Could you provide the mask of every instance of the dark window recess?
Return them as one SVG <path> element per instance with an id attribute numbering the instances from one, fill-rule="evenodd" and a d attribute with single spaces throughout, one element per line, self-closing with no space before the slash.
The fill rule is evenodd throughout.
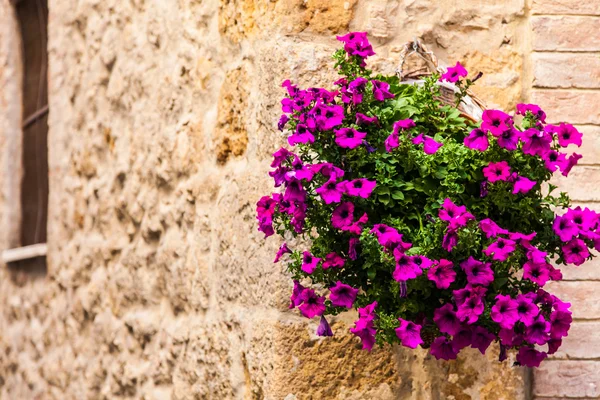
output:
<path id="1" fill-rule="evenodd" d="M 47 43 L 47 31 L 48 11 L 47 0 L 13 0 L 19 21 L 22 44 L 23 78 L 23 152 L 22 156 L 23 168 L 23 176 L 21 194 L 22 219 L 21 224 L 21 247 L 46 242 L 46 232 L 48 205 L 48 148 L 47 144 L 48 128 L 48 101 L 47 68 L 48 64 Z"/>

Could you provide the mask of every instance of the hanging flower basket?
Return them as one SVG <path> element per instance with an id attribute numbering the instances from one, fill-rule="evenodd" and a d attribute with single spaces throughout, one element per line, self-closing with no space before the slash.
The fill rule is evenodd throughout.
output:
<path id="1" fill-rule="evenodd" d="M 276 233 L 285 238 L 298 237 L 307 247 L 292 248 L 283 242 L 274 261 L 284 260 L 294 280 L 290 306 L 308 318 L 321 317 L 317 335 L 332 336 L 326 316 L 357 308 L 359 316 L 350 331 L 360 338 L 364 349 L 370 350 L 376 344 L 397 343 L 410 348 L 425 347 L 438 359 L 451 360 L 468 345 L 484 353 L 493 342 L 499 343 L 501 362 L 512 349 L 520 365 L 538 366 L 547 355 L 556 352 L 572 321 L 570 305 L 542 289 L 547 282 L 563 278 L 555 265 L 568 264 L 580 265 L 591 256 L 588 248 L 600 248 L 599 214 L 585 208 L 568 209 L 569 198 L 547 182 L 555 172 L 566 175 L 582 156 L 564 152 L 569 145 L 581 146 L 581 134 L 570 124 L 546 125 L 544 111 L 532 104 L 518 104 L 515 117 L 498 110 L 483 110 L 483 104 L 468 92 L 474 81 L 460 64 L 441 72 L 434 56 L 418 43 L 408 44 L 402 58 L 412 51 L 426 60 L 429 69 L 424 73 L 404 74 L 401 66 L 396 76 L 383 76 L 366 69 L 366 58 L 374 54 L 365 33 L 355 32 L 338 38 L 345 46 L 333 55 L 340 77 L 330 89 L 318 88 L 301 89 L 286 80 L 282 86 L 286 89 L 279 129 L 286 132 L 291 150 L 283 148 L 274 153 L 271 173 L 277 191 L 257 201 L 258 228 L 267 237 Z"/>

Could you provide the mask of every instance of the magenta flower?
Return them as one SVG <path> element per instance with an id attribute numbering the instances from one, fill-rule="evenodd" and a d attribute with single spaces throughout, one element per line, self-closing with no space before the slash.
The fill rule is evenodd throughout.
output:
<path id="1" fill-rule="evenodd" d="M 345 43 L 344 48 L 349 55 L 356 56 L 362 59 L 361 66 L 364 66 L 364 59 L 375 54 L 372 47 L 367 38 L 367 32 L 352 32 L 342 36 L 337 36 L 337 39 Z"/>
<path id="2" fill-rule="evenodd" d="M 294 134 L 288 137 L 288 142 L 290 146 L 294 146 L 300 143 L 304 144 L 309 143 L 314 143 L 315 139 L 314 135 L 311 132 L 308 127 L 304 124 L 297 124 L 296 130 Z"/>
<path id="3" fill-rule="evenodd" d="M 367 115 L 360 113 L 356 112 L 356 124 L 361 126 L 374 124 L 378 123 L 378 119 L 377 116 L 369 117 Z"/>
<path id="4" fill-rule="evenodd" d="M 554 126 L 552 130 L 557 136 L 560 147 L 568 147 L 568 145 L 573 144 L 578 145 L 576 146 L 581 147 L 582 143 L 582 134 L 574 126 L 565 123 L 561 123 L 558 127 Z"/>
<path id="5" fill-rule="evenodd" d="M 499 181 L 507 181 L 510 176 L 511 172 L 510 167 L 506 161 L 502 161 L 498 162 L 490 162 L 487 167 L 483 168 L 483 175 L 487 178 L 489 182 L 493 183 Z"/>
<path id="6" fill-rule="evenodd" d="M 472 335 L 472 342 L 471 347 L 479 350 L 484 355 L 491 342 L 495 339 L 495 335 L 491 333 L 486 329 L 482 327 L 477 326 L 473 328 Z"/>
<path id="7" fill-rule="evenodd" d="M 362 102 L 364 92 L 368 81 L 364 78 L 360 77 L 354 80 L 349 84 L 347 88 L 348 92 L 352 95 L 352 102 L 354 105 L 358 104 Z"/>
<path id="8" fill-rule="evenodd" d="M 547 263 L 535 263 L 531 261 L 527 261 L 523 266 L 523 277 L 532 281 L 536 283 L 540 286 L 544 286 L 550 278 L 550 270 Z"/>
<path id="9" fill-rule="evenodd" d="M 444 360 L 452 360 L 456 359 L 458 352 L 454 350 L 452 343 L 449 339 L 443 336 L 440 336 L 435 339 L 431 345 L 430 352 L 437 360 L 443 359 Z"/>
<path id="10" fill-rule="evenodd" d="M 334 228 L 341 229 L 348 226 L 352 225 L 354 216 L 354 204 L 350 202 L 344 202 L 335 208 L 332 215 L 331 221 Z"/>
<path id="11" fill-rule="evenodd" d="M 544 112 L 538 105 L 532 104 L 521 104 L 516 104 L 516 112 L 517 114 L 525 116 L 528 112 L 532 114 L 536 119 L 543 123 L 545 123 L 546 114 Z"/>
<path id="12" fill-rule="evenodd" d="M 466 211 L 466 206 L 458 206 L 451 201 L 453 200 L 446 198 L 443 203 L 438 215 L 441 220 L 449 222 L 449 226 L 450 230 L 454 230 L 460 227 L 466 226 L 468 221 L 474 219 L 473 215 Z"/>
<path id="13" fill-rule="evenodd" d="M 363 141 L 367 134 L 363 132 L 356 131 L 355 129 L 349 128 L 342 128 L 335 131 L 336 138 L 335 141 L 337 145 L 343 148 L 353 149 L 361 145 Z"/>
<path id="14" fill-rule="evenodd" d="M 335 252 L 330 252 L 332 253 L 328 253 L 325 257 L 325 260 L 322 265 L 322 268 L 325 270 L 334 267 L 338 268 L 342 268 L 344 266 L 345 262 L 344 258 L 343 258 Z"/>
<path id="15" fill-rule="evenodd" d="M 471 345 L 472 341 L 472 331 L 470 326 L 464 326 L 453 336 L 452 341 L 452 346 L 455 352 L 459 353 L 458 352 L 463 349 Z"/>
<path id="16" fill-rule="evenodd" d="M 351 328 L 350 327 L 350 331 L 361 339 L 363 348 L 361 349 L 370 351 L 373 347 L 375 343 L 375 339 L 376 331 L 372 319 L 359 318 L 355 323 L 355 327 Z"/>
<path id="17" fill-rule="evenodd" d="M 505 261 L 516 248 L 516 243 L 510 239 L 499 238 L 487 247 L 484 251 L 482 252 L 488 256 L 492 256 L 492 259 L 498 261 Z"/>
<path id="18" fill-rule="evenodd" d="M 465 272 L 467 276 L 467 282 L 472 285 L 478 285 L 487 286 L 494 281 L 494 274 L 491 268 L 491 263 L 486 263 L 476 260 L 471 256 L 465 261 L 461 262 L 460 266 Z"/>
<path id="19" fill-rule="evenodd" d="M 283 199 L 290 202 L 296 201 L 299 202 L 305 202 L 307 193 L 302 184 L 300 180 L 294 178 L 289 181 L 286 188 Z"/>
<path id="20" fill-rule="evenodd" d="M 501 328 L 512 329 L 517 321 L 519 316 L 517 312 L 517 302 L 508 295 L 497 295 L 495 298 L 496 302 L 491 309 L 491 317 L 494 322 L 498 323 Z"/>
<path id="21" fill-rule="evenodd" d="M 352 308 L 353 305 L 359 291 L 359 289 L 355 289 L 352 287 L 339 281 L 337 281 L 335 286 L 330 288 L 330 299 L 333 306 L 337 307 L 341 307 Z"/>
<path id="22" fill-rule="evenodd" d="M 379 81 L 377 80 L 372 80 L 371 82 L 373 86 L 373 94 L 375 99 L 379 101 L 383 101 L 387 99 L 394 98 L 394 95 L 390 92 L 389 91 L 390 86 L 388 83 Z"/>
<path id="23" fill-rule="evenodd" d="M 539 367 L 540 363 L 547 357 L 547 353 L 538 351 L 531 347 L 523 346 L 520 348 L 516 358 L 518 363 L 524 366 L 529 367 Z"/>
<path id="24" fill-rule="evenodd" d="M 578 162 L 582 157 L 583 156 L 576 153 L 573 153 L 566 161 L 562 170 L 561 171 L 563 176 L 567 177 L 571 170 Z"/>
<path id="25" fill-rule="evenodd" d="M 399 137 L 398 133 L 391 133 L 386 139 L 384 143 L 387 152 L 390 152 L 395 148 L 399 147 Z"/>
<path id="26" fill-rule="evenodd" d="M 484 232 L 487 238 L 495 237 L 501 234 L 505 235 L 510 233 L 505 229 L 499 227 L 495 222 L 488 218 L 487 218 L 479 221 L 479 226 L 483 233 Z"/>
<path id="27" fill-rule="evenodd" d="M 542 157 L 551 149 L 552 138 L 550 134 L 538 130 L 534 128 L 530 128 L 521 133 L 521 139 L 523 142 L 523 153 L 531 155 L 536 155 Z"/>
<path id="28" fill-rule="evenodd" d="M 481 151 L 482 152 L 486 150 L 489 146 L 488 136 L 487 132 L 479 128 L 477 128 L 472 130 L 468 136 L 464 138 L 464 145 L 469 148 L 473 150 Z"/>
<path id="29" fill-rule="evenodd" d="M 458 235 L 456 230 L 454 229 L 448 229 L 443 238 L 442 243 L 442 248 L 448 252 L 451 252 L 453 248 L 457 245 L 458 241 Z"/>
<path id="30" fill-rule="evenodd" d="M 310 167 L 314 173 L 319 173 L 328 178 L 333 179 L 341 178 L 344 176 L 345 172 L 341 169 L 330 163 L 317 163 L 319 164 L 314 164 Z"/>
<path id="31" fill-rule="evenodd" d="M 347 182 L 345 186 L 345 190 L 347 195 L 354 196 L 358 196 L 364 198 L 369 198 L 376 185 L 376 181 L 372 180 L 368 180 L 364 178 L 358 178 L 360 179 L 355 179 Z"/>
<path id="32" fill-rule="evenodd" d="M 567 245 L 562 246 L 563 256 L 566 263 L 573 264 L 578 266 L 584 263 L 589 256 L 589 251 L 584 241 L 580 239 L 573 239 L 566 244 Z"/>
<path id="33" fill-rule="evenodd" d="M 459 320 L 470 325 L 475 323 L 483 312 L 485 307 L 482 297 L 474 294 L 467 298 L 458 305 L 457 313 L 456 314 Z"/>
<path id="34" fill-rule="evenodd" d="M 400 120 L 395 122 L 393 125 L 393 132 L 398 133 L 402 130 L 407 130 L 412 128 L 416 126 L 414 121 L 411 119 L 403 119 L 405 120 Z"/>
<path id="35" fill-rule="evenodd" d="M 396 266 L 392 276 L 393 276 L 393 279 L 399 282 L 408 280 L 413 279 L 422 274 L 422 270 L 414 263 L 411 257 L 401 253 L 398 249 L 394 249 L 393 253 L 396 260 Z"/>
<path id="36" fill-rule="evenodd" d="M 349 246 L 348 255 L 351 260 L 356 260 L 358 256 L 357 255 L 356 247 L 360 241 L 358 238 L 350 238 L 349 241 Z"/>
<path id="37" fill-rule="evenodd" d="M 523 323 L 526 327 L 532 325 L 534 321 L 536 316 L 539 314 L 539 310 L 538 306 L 534 304 L 531 298 L 523 294 L 519 294 L 516 298 L 517 305 L 516 309 L 518 316 L 518 320 Z"/>
<path id="38" fill-rule="evenodd" d="M 344 116 L 344 110 L 342 106 L 336 105 L 326 105 L 322 103 L 317 103 L 313 109 L 309 111 L 309 116 L 312 118 L 314 127 L 322 131 L 330 130 L 342 124 Z"/>
<path id="39" fill-rule="evenodd" d="M 589 231 L 595 229 L 598 223 L 600 222 L 598 214 L 586 207 L 583 211 L 580 206 L 573 209 L 568 209 L 567 213 L 565 213 L 565 217 L 571 220 L 582 231 Z"/>
<path id="40" fill-rule="evenodd" d="M 443 307 L 437 308 L 434 312 L 434 321 L 442 333 L 446 333 L 452 335 L 456 334 L 461 328 L 461 324 L 451 304 L 445 304 Z"/>
<path id="41" fill-rule="evenodd" d="M 288 115 L 282 114 L 278 122 L 278 130 L 283 131 L 283 130 L 285 127 L 285 126 L 289 120 L 289 117 L 287 116 Z"/>
<path id="42" fill-rule="evenodd" d="M 362 231 L 363 227 L 363 226 L 368 220 L 368 216 L 366 213 L 362 213 L 364 214 L 358 219 L 348 226 L 344 226 L 340 229 L 346 231 L 347 231 L 356 235 L 360 235 Z"/>
<path id="43" fill-rule="evenodd" d="M 318 336 L 324 337 L 328 337 L 333 336 L 333 333 L 328 322 L 324 316 L 322 314 L 320 321 L 320 323 L 317 329 L 316 334 Z"/>
<path id="44" fill-rule="evenodd" d="M 297 86 L 292 84 L 290 80 L 288 79 L 284 81 L 283 81 L 281 85 L 281 87 L 282 87 L 286 88 L 288 93 L 290 97 L 294 97 L 298 94 L 299 90 Z"/>
<path id="45" fill-rule="evenodd" d="M 435 265 L 428 270 L 427 276 L 430 281 L 433 281 L 438 289 L 447 289 L 450 285 L 455 280 L 456 274 L 453 268 L 453 263 L 450 261 L 444 259 L 440 259 Z"/>
<path id="46" fill-rule="evenodd" d="M 371 320 L 375 319 L 376 315 L 374 311 L 378 304 L 377 301 L 373 301 L 375 302 L 369 304 L 366 306 L 362 308 L 358 308 L 359 317 L 364 319 Z"/>
<path id="47" fill-rule="evenodd" d="M 280 148 L 279 150 L 274 153 L 273 154 L 273 160 L 271 164 L 270 165 L 273 169 L 278 167 L 290 156 L 291 152 L 284 148 Z"/>
<path id="48" fill-rule="evenodd" d="M 501 328 L 498 334 L 498 338 L 500 339 L 500 343 L 506 346 L 517 346 L 523 343 L 524 339 L 522 334 L 516 334 L 512 328 L 511 329 Z"/>
<path id="49" fill-rule="evenodd" d="M 519 140 L 520 132 L 513 127 L 510 127 L 505 130 L 498 136 L 497 141 L 499 147 L 512 151 L 516 150 L 518 145 Z"/>
<path id="50" fill-rule="evenodd" d="M 321 260 L 321 258 L 314 257 L 310 252 L 304 250 L 303 255 L 303 261 L 301 266 L 301 270 L 308 274 L 312 274 L 316 269 L 318 265 Z"/>
<path id="51" fill-rule="evenodd" d="M 511 127 L 512 127 L 513 123 L 512 118 L 507 114 L 501 111 L 497 110 L 485 110 L 482 116 L 482 120 L 481 129 L 485 131 L 490 131 L 493 135 L 497 137 L 501 135 L 506 130 Z"/>
<path id="52" fill-rule="evenodd" d="M 557 236 L 559 236 L 560 240 L 566 242 L 570 240 L 579 234 L 579 228 L 571 219 L 566 216 L 556 216 L 553 225 L 553 229 Z"/>
<path id="53" fill-rule="evenodd" d="M 292 252 L 289 248 L 285 242 L 280 246 L 280 247 L 277 252 L 276 255 L 274 262 L 275 263 L 279 262 L 279 261 L 284 254 L 288 253 L 292 253 Z"/>
<path id="54" fill-rule="evenodd" d="M 516 194 L 521 193 L 525 194 L 529 192 L 536 184 L 537 182 L 529 179 L 523 176 L 517 175 L 516 180 L 515 180 L 513 189 L 512 194 Z"/>
<path id="55" fill-rule="evenodd" d="M 298 306 L 302 303 L 302 299 L 301 294 L 304 291 L 305 287 L 300 284 L 298 280 L 294 280 L 294 286 L 292 291 L 292 295 L 290 297 L 290 304 L 288 308 L 290 309 L 294 308 Z"/>
<path id="56" fill-rule="evenodd" d="M 443 146 L 443 143 L 436 142 L 433 138 L 420 134 L 412 139 L 413 144 L 423 144 L 423 148 L 425 153 L 429 155 L 435 154 L 440 147 Z"/>
<path id="57" fill-rule="evenodd" d="M 434 264 L 434 263 L 435 262 L 428 258 L 421 255 L 414 255 L 413 257 L 412 255 L 412 260 L 418 267 L 422 269 L 426 269 L 430 267 Z"/>
<path id="58" fill-rule="evenodd" d="M 324 304 L 325 297 L 321 296 L 317 296 L 314 290 L 310 289 L 304 289 L 300 295 L 301 301 L 302 299 L 302 304 L 298 307 L 302 315 L 310 319 L 316 316 L 320 316 L 324 313 L 326 308 Z"/>
<path id="59" fill-rule="evenodd" d="M 566 159 L 566 155 L 558 152 L 554 150 L 550 150 L 542 157 L 545 162 L 545 166 L 549 171 L 554 172 L 558 169 L 562 171 L 565 167 L 567 162 Z"/>
<path id="60" fill-rule="evenodd" d="M 449 82 L 454 83 L 467 76 L 468 75 L 467 71 L 458 61 L 454 67 L 449 67 L 445 73 L 440 76 L 439 81 L 445 81 Z"/>
<path id="61" fill-rule="evenodd" d="M 388 226 L 384 224 L 375 224 L 369 233 L 373 233 L 377 238 L 379 243 L 383 246 L 389 248 L 393 244 L 397 243 L 402 242 L 402 235 L 398 233 L 396 229 Z"/>
<path id="62" fill-rule="evenodd" d="M 539 314 L 534 320 L 532 324 L 526 328 L 525 333 L 525 338 L 528 342 L 540 345 L 545 345 L 550 338 L 549 333 L 551 328 L 551 324 L 545 319 L 543 315 Z"/>
<path id="63" fill-rule="evenodd" d="M 420 334 L 421 329 L 421 325 L 415 324 L 414 322 L 405 320 L 399 317 L 400 326 L 395 329 L 396 334 L 398 338 L 401 342 L 403 346 L 410 348 L 415 349 L 418 345 L 423 343 Z"/>
<path id="64" fill-rule="evenodd" d="M 315 190 L 316 193 L 319 194 L 325 203 L 325 204 L 338 203 L 341 201 L 342 195 L 346 190 L 346 181 L 342 181 L 338 183 L 335 178 L 331 179 L 331 178 L 320 187 Z"/>
<path id="65" fill-rule="evenodd" d="M 551 338 L 558 339 L 567 336 L 572 322 L 573 321 L 572 314 L 570 311 L 557 310 L 552 312 L 550 316 L 551 326 L 550 334 Z"/>

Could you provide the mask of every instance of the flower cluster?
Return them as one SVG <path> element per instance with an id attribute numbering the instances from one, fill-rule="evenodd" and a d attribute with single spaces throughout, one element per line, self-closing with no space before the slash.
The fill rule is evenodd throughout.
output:
<path id="1" fill-rule="evenodd" d="M 567 176 L 582 156 L 565 152 L 569 145 L 581 146 L 582 134 L 570 124 L 547 125 L 545 113 L 535 104 L 518 104 L 514 117 L 499 110 L 486 110 L 480 123 L 474 124 L 455 107 L 441 103 L 438 79 L 457 86 L 459 101 L 473 81 L 465 80 L 469 72 L 459 63 L 441 76 L 435 74 L 420 85 L 403 84 L 394 76 L 376 75 L 366 68 L 366 59 L 374 54 L 365 32 L 354 32 L 337 38 L 345 45 L 333 55 L 341 76 L 330 90 L 322 88 L 301 89 L 287 80 L 282 85 L 288 93 L 281 102 L 283 113 L 278 124 L 294 151 L 282 148 L 273 154 L 270 174 L 278 191 L 257 201 L 258 229 L 267 237 L 276 233 L 311 247 L 292 249 L 283 242 L 273 261 L 285 260 L 295 282 L 289 304 L 307 318 L 320 317 L 317 335 L 334 335 L 325 316 L 357 308 L 358 318 L 350 331 L 361 340 L 364 349 L 371 350 L 375 344 L 397 343 L 410 348 L 425 347 L 438 359 L 455 359 L 461 350 L 470 346 L 484 354 L 494 341 L 499 345 L 501 362 L 514 349 L 518 364 L 537 367 L 547 355 L 556 352 L 571 323 L 570 304 L 542 289 L 548 281 L 563 279 L 558 264 L 580 265 L 591 257 L 589 248 L 600 250 L 600 214 L 586 208 L 570 208 L 567 194 L 552 195 L 556 187 L 546 183 L 556 171 Z M 568 209 L 555 216 L 554 209 Z"/>

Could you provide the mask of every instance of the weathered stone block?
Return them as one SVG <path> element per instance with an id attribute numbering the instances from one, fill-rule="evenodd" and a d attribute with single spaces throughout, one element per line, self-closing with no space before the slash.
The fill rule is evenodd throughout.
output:
<path id="1" fill-rule="evenodd" d="M 595 398 L 600 396 L 600 362 L 594 361 L 565 361 L 553 360 L 542 363 L 540 367 L 536 370 L 533 389 L 534 395 L 543 397 L 580 398 Z"/>
<path id="2" fill-rule="evenodd" d="M 600 4 L 596 1 L 563 0 L 533 0 L 531 8 L 534 14 L 582 15 L 600 15 Z"/>
<path id="3" fill-rule="evenodd" d="M 600 110 L 596 105 L 600 100 L 600 91 L 563 91 L 543 90 L 532 90 L 531 97 L 532 102 L 540 105 L 546 112 L 548 116 L 548 122 L 568 122 L 572 124 L 600 124 Z"/>
<path id="4" fill-rule="evenodd" d="M 565 358 L 578 359 L 596 359 L 600 358 L 600 335 L 597 333 L 600 332 L 600 322 L 596 321 L 574 321 L 569 331 L 569 335 L 563 339 L 562 345 L 558 351 L 551 357 L 563 359 Z"/>
<path id="5" fill-rule="evenodd" d="M 600 303 L 597 299 L 597 294 L 600 290 L 600 281 L 561 281 L 557 282 L 550 282 L 545 285 L 544 289 L 557 296 L 564 301 L 571 303 L 571 308 L 574 318 L 581 319 L 600 319 Z"/>
<path id="6" fill-rule="evenodd" d="M 532 59 L 534 79 L 533 83 L 534 87 L 547 88 L 600 88 L 600 55 L 596 54 L 579 54 L 533 53 Z"/>
<path id="7" fill-rule="evenodd" d="M 594 166 L 575 166 L 571 171 L 567 178 L 560 174 L 555 174 L 552 179 L 552 183 L 558 185 L 559 189 L 568 193 L 571 199 L 576 202 L 579 201 L 583 201 L 587 202 L 591 201 L 600 202 L 600 186 L 597 182 L 597 179 L 600 179 L 600 167 Z"/>
<path id="8" fill-rule="evenodd" d="M 600 38 L 597 32 L 600 21 L 597 17 L 564 16 L 550 17 L 534 17 L 530 20 L 533 33 L 533 49 L 539 51 L 596 51 L 600 50 Z"/>

